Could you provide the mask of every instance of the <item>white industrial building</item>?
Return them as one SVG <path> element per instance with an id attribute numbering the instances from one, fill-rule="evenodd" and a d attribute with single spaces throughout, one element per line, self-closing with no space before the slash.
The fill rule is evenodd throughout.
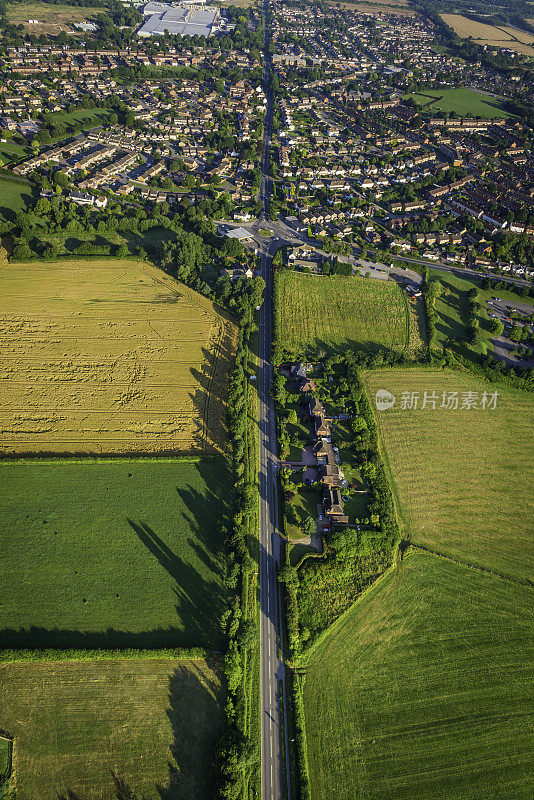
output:
<path id="1" fill-rule="evenodd" d="M 207 38 L 218 29 L 218 24 L 220 17 L 220 12 L 218 8 L 209 6 L 196 7 L 191 2 L 187 5 L 175 5 L 157 2 L 149 2 L 144 6 L 143 13 L 146 19 L 137 33 L 139 37 L 164 36 L 167 31 L 170 35 L 191 36 L 203 36 Z"/>

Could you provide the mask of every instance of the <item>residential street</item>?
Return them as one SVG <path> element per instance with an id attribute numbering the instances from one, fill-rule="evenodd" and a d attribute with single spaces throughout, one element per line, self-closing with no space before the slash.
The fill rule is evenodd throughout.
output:
<path id="1" fill-rule="evenodd" d="M 265 246 L 265 240 L 258 233 L 259 229 L 268 228 L 272 231 L 272 237 L 268 242 L 275 245 L 273 252 L 279 247 L 286 245 L 308 245 L 321 254 L 328 255 L 317 246 L 317 241 L 299 234 L 280 218 L 276 220 L 254 220 L 244 223 L 237 223 L 230 221 L 231 226 L 248 229 L 255 243 L 261 246 Z M 406 264 L 409 271 L 409 265 L 424 266 L 434 270 L 455 275 L 455 276 L 468 279 L 473 278 L 489 277 L 500 281 L 518 286 L 530 286 L 530 282 L 524 279 L 510 276 L 485 273 L 458 265 L 439 261 L 430 262 L 419 258 L 396 254 L 394 259 Z M 362 252 L 358 245 L 353 245 L 353 256 L 340 256 L 340 261 L 346 261 L 355 265 L 360 258 Z M 381 263 L 381 269 L 389 273 L 403 274 L 399 267 L 391 267 Z M 367 250 L 367 258 L 380 260 L 380 255 L 370 246 Z M 264 174 L 262 181 L 262 193 L 264 190 L 264 185 L 268 183 L 267 179 Z M 410 273 L 414 275 L 418 274 L 412 271 L 406 273 L 404 277 L 410 277 Z"/>

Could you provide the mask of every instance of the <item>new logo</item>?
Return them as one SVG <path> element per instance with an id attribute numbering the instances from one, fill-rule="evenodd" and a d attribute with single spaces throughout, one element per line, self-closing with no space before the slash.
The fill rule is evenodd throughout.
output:
<path id="1" fill-rule="evenodd" d="M 384 389 L 380 389 L 376 392 L 375 401 L 377 410 L 382 411 L 388 410 L 394 406 L 396 400 L 395 395 Z"/>

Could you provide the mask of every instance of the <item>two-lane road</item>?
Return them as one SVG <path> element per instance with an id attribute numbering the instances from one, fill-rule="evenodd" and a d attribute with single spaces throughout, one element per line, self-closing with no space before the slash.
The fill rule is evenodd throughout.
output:
<path id="1" fill-rule="evenodd" d="M 280 554 L 280 540 L 278 532 L 278 508 L 276 475 L 278 466 L 274 409 L 270 393 L 272 378 L 272 368 L 269 362 L 270 340 L 270 295 L 267 291 L 260 329 L 259 400 L 259 439 L 260 543 L 260 635 L 261 657 L 261 748 L 262 800 L 281 800 L 282 762 L 282 738 L 285 742 L 285 734 L 281 727 L 280 693 L 279 688 L 284 679 L 284 669 L 279 657 L 280 608 L 277 570 Z M 268 274 L 270 257 L 264 256 L 264 274 Z"/>
<path id="2" fill-rule="evenodd" d="M 284 748 L 287 762 L 288 746 L 282 715 L 280 688 L 285 699 L 285 677 L 282 652 L 280 595 L 277 573 L 280 556 L 280 542 L 278 522 L 277 474 L 278 466 L 274 404 L 271 396 L 272 368 L 270 363 L 272 328 L 272 255 L 267 247 L 262 254 L 262 275 L 266 284 L 264 300 L 260 313 L 259 330 L 259 363 L 258 386 L 259 410 L 259 529 L 260 551 L 259 575 L 260 581 L 260 632 L 261 666 L 260 708 L 261 718 L 261 800 L 281 800 L 284 795 L 290 800 L 290 783 L 287 775 L 287 790 L 283 792 L 282 748 Z M 268 15 L 268 1 L 264 0 L 265 42 L 264 86 L 267 98 L 267 109 L 264 121 L 262 171 L 260 195 L 265 214 L 268 214 L 271 186 L 269 171 L 269 159 L 273 110 L 273 99 L 269 84 L 271 63 L 268 51 L 269 34 Z"/>

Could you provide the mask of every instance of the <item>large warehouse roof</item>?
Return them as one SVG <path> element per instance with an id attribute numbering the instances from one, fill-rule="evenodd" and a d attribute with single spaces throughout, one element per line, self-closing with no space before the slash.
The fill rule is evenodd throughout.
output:
<path id="1" fill-rule="evenodd" d="M 195 35 L 208 37 L 212 32 L 214 24 L 219 17 L 219 10 L 214 7 L 195 8 L 156 2 L 150 2 L 143 8 L 143 14 L 147 19 L 138 31 L 138 35 L 142 37 L 157 35 L 163 36 L 167 32 L 172 35 Z"/>

